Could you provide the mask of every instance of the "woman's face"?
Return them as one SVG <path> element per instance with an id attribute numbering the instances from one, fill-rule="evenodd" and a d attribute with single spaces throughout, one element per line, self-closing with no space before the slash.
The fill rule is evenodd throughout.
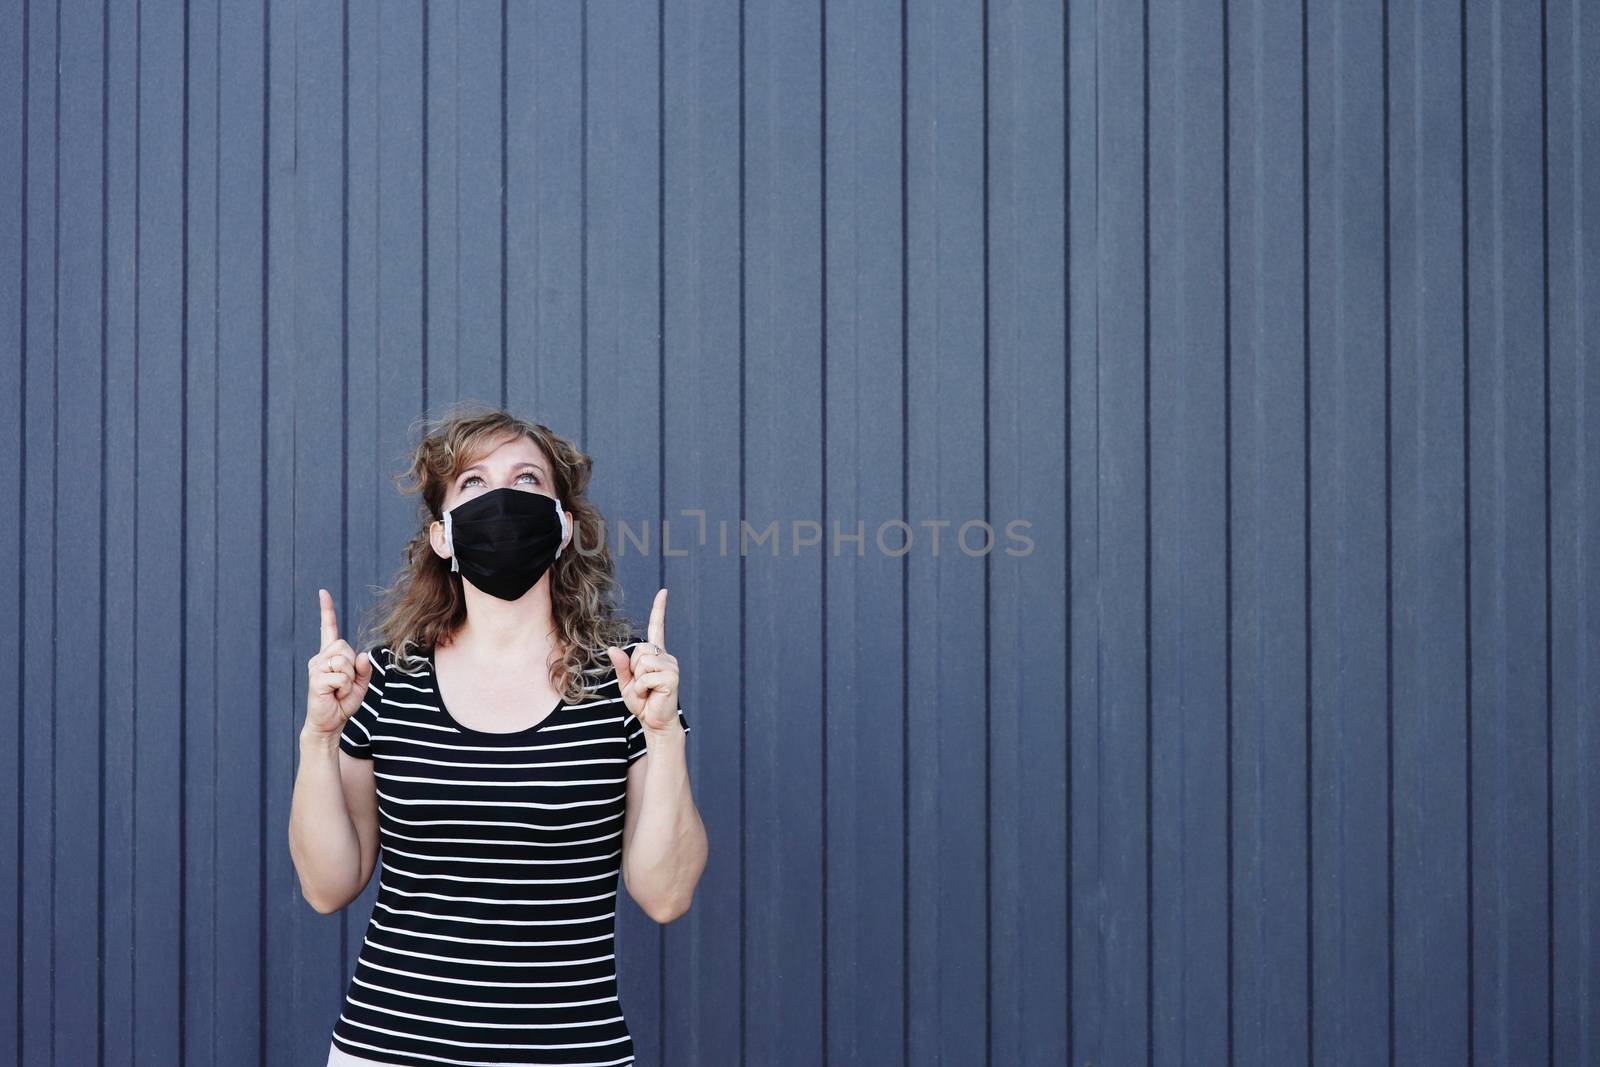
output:
<path id="1" fill-rule="evenodd" d="M 441 508 L 447 512 L 459 504 L 498 488 L 511 487 L 521 491 L 537 492 L 553 498 L 555 494 L 550 474 L 550 464 L 542 449 L 529 437 L 518 435 L 507 440 L 456 474 L 447 489 Z M 436 519 L 430 526 L 430 539 L 436 553 L 442 558 L 449 558 L 444 538 L 442 521 Z M 573 515 L 568 511 L 569 527 Z"/>

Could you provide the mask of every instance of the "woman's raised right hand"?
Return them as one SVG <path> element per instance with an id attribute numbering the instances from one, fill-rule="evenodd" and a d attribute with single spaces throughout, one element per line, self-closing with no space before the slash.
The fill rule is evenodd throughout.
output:
<path id="1" fill-rule="evenodd" d="M 333 598 L 327 589 L 319 589 L 321 624 L 321 646 L 317 654 L 308 660 L 308 686 L 306 731 L 336 736 L 342 731 L 345 723 L 360 707 L 366 695 L 372 672 L 370 656 L 365 650 L 358 655 L 338 634 Z"/>

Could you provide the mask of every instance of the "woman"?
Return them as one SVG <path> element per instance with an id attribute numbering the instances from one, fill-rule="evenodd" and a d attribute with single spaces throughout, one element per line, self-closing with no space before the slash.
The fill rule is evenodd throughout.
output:
<path id="1" fill-rule="evenodd" d="M 618 999 L 613 937 L 618 877 L 647 914 L 666 924 L 687 910 L 706 861 L 707 836 L 692 797 L 685 759 L 687 720 L 678 704 L 678 662 L 664 647 L 665 588 L 657 592 L 645 640 L 631 640 L 626 621 L 612 616 L 612 563 L 597 513 L 585 497 L 592 460 L 544 426 L 492 411 L 451 416 L 424 437 L 409 470 L 425 524 L 410 544 L 403 573 L 378 607 L 378 641 L 359 654 L 339 636 L 331 594 L 320 589 L 321 647 L 308 662 L 308 703 L 290 819 L 290 848 L 304 896 L 319 913 L 331 914 L 360 896 L 384 850 L 377 899 L 332 1038 L 328 1064 L 550 1064 L 608 1066 L 633 1063 L 633 1043 Z"/>

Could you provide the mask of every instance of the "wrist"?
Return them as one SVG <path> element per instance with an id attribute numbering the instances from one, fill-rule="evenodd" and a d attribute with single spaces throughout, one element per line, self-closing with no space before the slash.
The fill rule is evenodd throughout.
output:
<path id="1" fill-rule="evenodd" d="M 682 723 L 675 715 L 668 725 L 660 728 L 656 728 L 644 723 L 644 737 L 647 747 L 653 747 L 664 744 L 682 744 L 686 736 Z"/>
<path id="2" fill-rule="evenodd" d="M 337 750 L 339 745 L 340 732 L 319 730 L 308 723 L 302 726 L 300 733 L 300 745 L 303 751 L 309 750 L 313 752 L 329 752 Z"/>

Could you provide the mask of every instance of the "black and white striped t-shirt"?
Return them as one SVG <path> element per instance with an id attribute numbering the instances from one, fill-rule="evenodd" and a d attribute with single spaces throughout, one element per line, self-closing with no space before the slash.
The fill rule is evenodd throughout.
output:
<path id="1" fill-rule="evenodd" d="M 381 843 L 378 895 L 332 1041 L 345 1052 L 379 1062 L 430 1067 L 437 1065 L 532 1064 L 613 1067 L 634 1062 L 633 1042 L 618 999 L 614 943 L 628 766 L 646 752 L 643 725 L 625 708 L 610 663 L 590 670 L 596 702 L 559 703 L 543 720 L 510 734 L 481 732 L 457 723 L 441 700 L 429 649 L 418 663 L 395 663 L 389 646 L 378 646 L 367 697 L 340 734 L 342 751 L 374 761 Z"/>

